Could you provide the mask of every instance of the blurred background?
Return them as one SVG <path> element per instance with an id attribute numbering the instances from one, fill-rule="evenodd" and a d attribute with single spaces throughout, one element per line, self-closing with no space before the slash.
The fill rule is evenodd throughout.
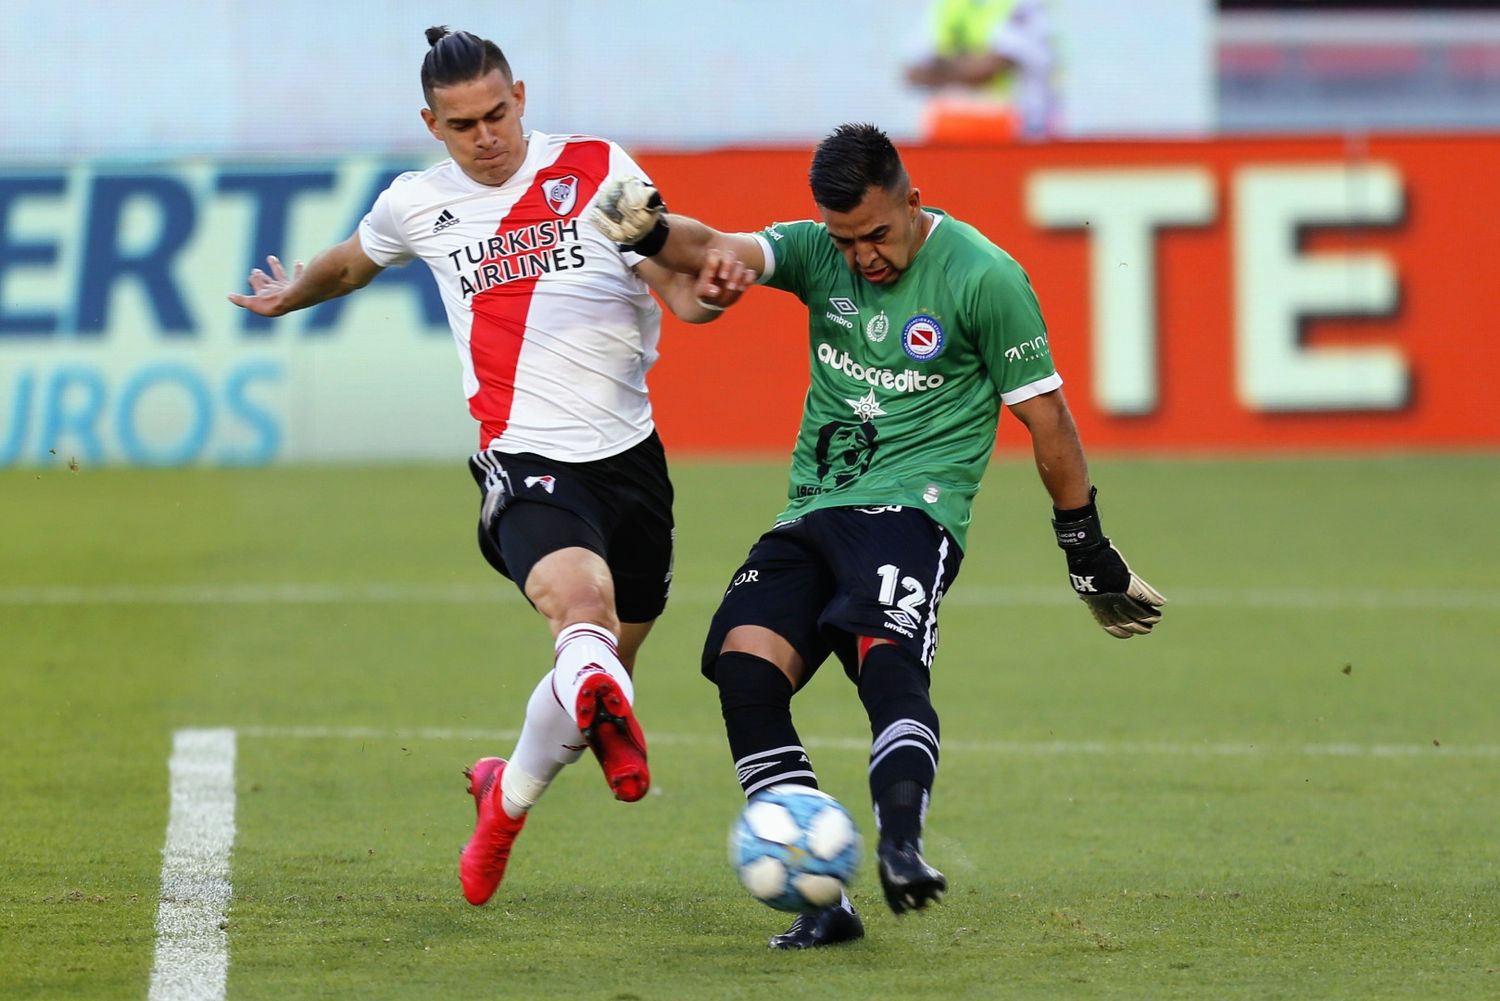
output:
<path id="1" fill-rule="evenodd" d="M 272 322 L 238 311 L 224 300 L 269 253 L 301 260 L 348 235 L 389 178 L 442 154 L 418 120 L 423 29 L 436 21 L 495 39 L 527 86 L 529 128 L 603 135 L 628 147 L 679 210 L 742 230 L 814 213 L 804 180 L 811 145 L 842 121 L 873 120 L 897 139 L 926 201 L 978 225 L 1031 273 L 1086 441 L 1095 449 L 1174 453 L 1500 447 L 1500 404 L 1488 384 L 1499 369 L 1500 253 L 1490 235 L 1500 198 L 1500 3 L 991 0 L 838 2 L 687 0 L 411 4 L 339 0 L 274 12 L 237 2 L 63 5 L 17 0 L 0 9 L 0 465 L 251 465 L 309 461 L 450 459 L 474 445 L 449 331 L 425 267 L 391 270 L 361 294 Z M 790 449 L 806 378 L 805 314 L 790 298 L 760 292 L 712 328 L 668 326 L 652 383 L 664 439 L 677 454 L 779 455 Z"/>

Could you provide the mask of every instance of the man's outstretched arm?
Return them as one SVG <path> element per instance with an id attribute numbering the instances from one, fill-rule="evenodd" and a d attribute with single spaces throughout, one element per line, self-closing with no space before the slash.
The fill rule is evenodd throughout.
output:
<path id="1" fill-rule="evenodd" d="M 697 276 L 704 270 L 711 252 L 734 257 L 757 275 L 765 274 L 765 256 L 760 242 L 750 235 L 722 233 L 693 218 L 668 213 L 665 203 L 654 186 L 637 177 L 628 177 L 609 182 L 600 190 L 588 218 L 604 235 L 624 248 L 649 257 L 659 265 L 677 273 Z"/>
<path id="2" fill-rule="evenodd" d="M 230 302 L 264 316 L 278 316 L 347 294 L 368 284 L 383 268 L 366 256 L 357 233 L 344 241 L 319 253 L 305 266 L 298 261 L 289 277 L 278 257 L 268 257 L 269 274 L 257 268 L 251 271 L 248 279 L 252 294 L 232 293 L 227 296 Z"/>
<path id="3" fill-rule="evenodd" d="M 1112 636 L 1124 638 L 1148 633 L 1161 618 L 1160 609 L 1167 599 L 1133 571 L 1103 532 L 1094 499 L 1098 491 L 1091 485 L 1079 436 L 1061 390 L 1055 389 L 1009 407 L 1030 433 L 1037 470 L 1053 501 L 1053 524 L 1058 544 L 1065 552 L 1072 588 L 1087 605 L 1099 625 Z"/>

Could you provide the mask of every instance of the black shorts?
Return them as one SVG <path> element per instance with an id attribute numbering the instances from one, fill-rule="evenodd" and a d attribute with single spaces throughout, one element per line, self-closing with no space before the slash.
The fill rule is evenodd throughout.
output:
<path id="1" fill-rule="evenodd" d="M 861 637 L 892 639 L 930 669 L 937 642 L 937 613 L 940 600 L 957 575 L 963 554 L 948 532 L 917 508 L 895 506 L 866 508 L 843 507 L 818 510 L 766 532 L 752 548 L 744 564 L 735 573 L 710 626 L 702 658 L 702 671 L 712 680 L 715 661 L 730 630 L 741 625 L 762 625 L 786 639 L 803 658 L 809 678 L 831 653 L 837 655 L 850 678 L 858 677 L 857 640 Z"/>
<path id="2" fill-rule="evenodd" d="M 624 623 L 652 622 L 664 609 L 672 577 L 674 532 L 672 511 L 673 493 L 660 438 L 654 431 L 648 438 L 618 455 L 582 463 L 557 461 L 536 454 L 482 451 L 471 457 L 468 464 L 482 495 L 478 532 L 479 547 L 487 562 L 525 591 L 525 582 L 533 566 L 545 556 L 562 548 L 581 547 L 597 553 L 607 562 L 614 581 L 617 614 Z"/>

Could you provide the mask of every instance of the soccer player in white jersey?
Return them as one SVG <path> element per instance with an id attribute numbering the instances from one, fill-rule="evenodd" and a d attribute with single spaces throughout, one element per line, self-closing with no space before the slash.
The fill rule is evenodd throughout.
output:
<path id="1" fill-rule="evenodd" d="M 463 893 L 475 906 L 488 901 L 501 883 L 513 843 L 533 805 L 562 768 L 592 748 L 617 799 L 639 801 L 650 785 L 645 739 L 633 709 L 633 665 L 639 648 L 665 604 L 672 566 L 672 489 L 647 395 L 645 373 L 656 357 L 660 313 L 651 292 L 688 323 L 712 321 L 746 286 L 744 268 L 731 254 L 718 257 L 696 277 L 674 274 L 640 253 L 623 252 L 584 219 L 584 210 L 605 181 L 642 172 L 620 146 L 602 139 L 522 132 L 526 91 L 493 41 L 431 27 L 420 78 L 427 103 L 420 116 L 451 157 L 426 170 L 401 175 L 380 195 L 354 235 L 287 273 L 275 257 L 248 276 L 253 295 L 230 294 L 231 303 L 275 317 L 362 288 L 386 267 L 423 259 L 438 283 L 458 349 L 470 411 L 481 424 L 480 450 L 469 461 L 482 495 L 478 544 L 487 561 L 516 583 L 552 629 L 556 660 L 531 695 L 512 758 L 483 757 L 466 771 L 478 818 L 459 865 Z"/>

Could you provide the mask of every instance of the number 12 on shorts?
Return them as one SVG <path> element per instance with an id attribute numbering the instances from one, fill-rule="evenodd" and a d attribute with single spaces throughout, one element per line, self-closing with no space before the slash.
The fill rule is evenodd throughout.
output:
<path id="1" fill-rule="evenodd" d="M 879 567 L 876 572 L 881 582 L 878 599 L 881 604 L 895 607 L 888 610 L 885 614 L 908 629 L 914 628 L 921 620 L 920 608 L 926 597 L 926 593 L 919 581 L 910 576 L 902 577 L 899 568 L 891 563 Z M 907 593 L 898 601 L 896 597 L 898 583 Z"/>

